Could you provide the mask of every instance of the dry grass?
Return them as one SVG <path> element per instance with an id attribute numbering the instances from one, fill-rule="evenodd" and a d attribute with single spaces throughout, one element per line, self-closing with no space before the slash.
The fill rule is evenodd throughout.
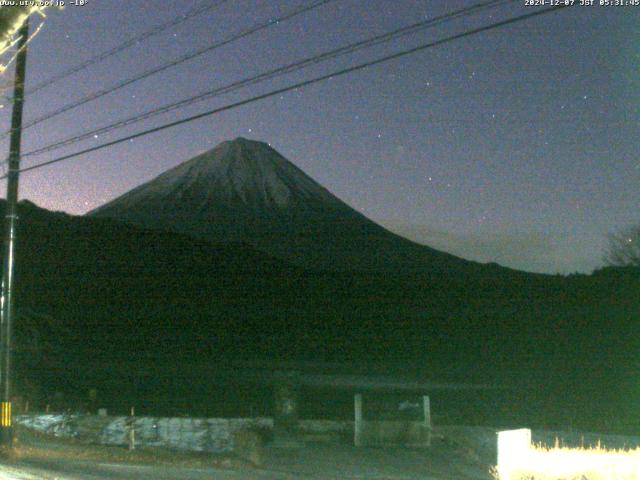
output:
<path id="1" fill-rule="evenodd" d="M 610 450 L 603 448 L 599 445 L 594 448 L 585 449 L 581 448 L 563 448 L 557 447 L 549 448 L 540 445 L 533 446 L 508 465 L 501 465 L 493 472 L 494 478 L 503 480 L 640 480 L 640 448 L 632 450 Z"/>

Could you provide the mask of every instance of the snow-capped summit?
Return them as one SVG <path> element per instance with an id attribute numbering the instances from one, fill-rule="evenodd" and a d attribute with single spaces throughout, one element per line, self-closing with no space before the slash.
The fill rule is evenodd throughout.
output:
<path id="1" fill-rule="evenodd" d="M 225 141 L 212 150 L 198 156 L 159 176 L 157 180 L 146 185 L 164 190 L 171 189 L 181 197 L 190 195 L 194 198 L 199 197 L 203 207 L 220 196 L 230 200 L 236 199 L 246 204 L 283 207 L 296 199 L 315 199 L 319 201 L 336 201 L 331 194 L 265 143 L 252 141 L 241 137 L 231 141 Z M 149 190 L 142 188 L 137 192 L 149 194 Z"/>
<path id="2" fill-rule="evenodd" d="M 149 202 L 154 203 L 160 198 L 170 203 L 178 202 L 181 210 L 187 205 L 195 211 L 202 211 L 208 208 L 216 208 L 220 201 L 233 202 L 254 208 L 263 207 L 285 207 L 295 201 L 304 200 L 308 201 L 337 202 L 335 197 L 265 143 L 253 141 L 240 137 L 232 141 L 223 142 L 213 149 L 197 156 L 160 175 L 155 179 L 129 192 L 115 200 L 95 210 L 91 214 L 100 215 L 107 211 L 135 208 Z"/>
<path id="3" fill-rule="evenodd" d="M 384 229 L 344 203 L 265 143 L 239 138 L 223 142 L 213 149 L 185 162 L 93 211 L 88 215 L 113 218 L 146 227 L 173 231 L 216 242 L 244 242 L 277 257 L 306 266 L 341 270 L 402 268 L 411 270 L 446 269 L 469 264 L 463 260 L 409 241 Z"/>

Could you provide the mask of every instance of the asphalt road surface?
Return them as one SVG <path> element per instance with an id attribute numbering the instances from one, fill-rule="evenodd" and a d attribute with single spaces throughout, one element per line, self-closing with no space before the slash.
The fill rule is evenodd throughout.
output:
<path id="1" fill-rule="evenodd" d="M 254 479 L 259 480 L 280 480 L 298 478 L 306 478 L 284 473 L 277 473 L 264 471 L 244 472 L 214 468 L 188 468 L 164 466 L 132 465 L 113 463 L 101 463 L 93 461 L 77 460 L 38 461 L 20 462 L 10 465 L 0 465 L 0 480 L 96 480 L 100 479 L 111 480 L 130 480 L 145 479 L 168 480 L 209 480 L 213 479 L 228 480 Z"/>
<path id="2" fill-rule="evenodd" d="M 425 458 L 424 453 L 367 449 L 339 448 L 320 445 L 295 451 L 270 451 L 267 462 L 259 468 L 248 467 L 235 470 L 218 467 L 205 467 L 197 468 L 167 465 L 146 465 L 68 458 L 30 458 L 0 465 L 0 480 L 116 480 L 154 479 L 159 480 L 202 480 L 206 479 L 235 480 L 255 479 L 260 480 L 277 480 L 300 479 L 327 480 L 334 479 L 349 480 L 490 480 L 487 468 L 460 462 L 448 452 L 438 452 L 442 455 L 431 455 Z"/>
<path id="3" fill-rule="evenodd" d="M 322 480 L 493 480 L 488 471 L 493 455 L 471 449 L 458 442 L 439 440 L 429 449 L 409 449 L 401 447 L 371 447 L 359 448 L 343 443 L 311 443 L 295 448 L 285 448 L 267 445 L 261 451 L 259 468 L 244 461 L 216 460 L 209 462 L 198 456 L 158 450 L 131 456 L 123 448 L 86 445 L 47 436 L 30 434 L 21 431 L 19 446 L 13 460 L 0 460 L 0 480 L 126 480 L 150 479 L 159 480 L 199 480 L 203 479 L 238 480 L 250 479 L 265 480 L 309 479 Z M 481 444 L 481 439 L 493 439 L 495 435 L 493 429 L 464 429 L 464 439 L 479 437 L 473 443 Z"/>

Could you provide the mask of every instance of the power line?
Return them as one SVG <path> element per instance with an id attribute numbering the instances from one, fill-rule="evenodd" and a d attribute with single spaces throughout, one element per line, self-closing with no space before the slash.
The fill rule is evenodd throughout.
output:
<path id="1" fill-rule="evenodd" d="M 544 9 L 514 17 L 513 18 L 470 30 L 438 40 L 379 58 L 304 81 L 246 99 L 176 121 L 172 122 L 96 146 L 21 169 L 20 172 L 25 172 L 37 169 L 109 147 L 121 143 L 210 116 L 258 101 L 347 74 L 415 53 L 456 40 L 495 29 L 566 8 L 570 8 L 573 5 L 563 5 Z M 0 179 L 8 177 L 4 175 Z"/>
<path id="2" fill-rule="evenodd" d="M 26 94 L 32 94 L 69 76 L 119 53 L 168 29 L 197 16 L 219 7 L 230 0 L 220 0 L 214 3 L 192 8 L 191 10 L 177 18 L 156 26 L 122 43 L 111 49 L 96 55 L 81 63 L 47 79 L 27 90 Z"/>
<path id="3" fill-rule="evenodd" d="M 279 17 L 253 26 L 248 29 L 241 31 L 213 44 L 184 55 L 172 61 L 133 77 L 122 81 L 113 86 L 93 93 L 79 100 L 61 107 L 60 108 L 35 119 L 27 123 L 23 126 L 23 130 L 31 127 L 45 121 L 114 92 L 134 83 L 166 70 L 211 51 L 246 37 L 274 25 L 322 6 L 335 0 L 319 0 L 308 6 L 299 7 L 286 14 Z M 9 132 L 5 132 L 0 138 L 5 137 Z"/>
<path id="4" fill-rule="evenodd" d="M 511 3 L 518 0 L 491 0 L 429 19 L 360 41 L 271 70 L 255 76 L 249 77 L 177 102 L 171 103 L 114 123 L 67 138 L 46 146 L 27 152 L 23 156 L 31 156 L 58 149 L 62 147 L 71 145 L 94 136 L 99 135 L 187 106 L 252 85 L 271 79 L 335 58 L 399 38 L 461 17 L 473 14 L 486 9 L 495 8 L 502 4 Z"/>

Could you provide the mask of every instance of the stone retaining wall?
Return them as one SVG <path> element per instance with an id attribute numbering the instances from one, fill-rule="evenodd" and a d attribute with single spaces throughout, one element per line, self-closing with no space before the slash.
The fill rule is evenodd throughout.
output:
<path id="1" fill-rule="evenodd" d="M 37 431 L 60 437 L 73 438 L 82 442 L 107 445 L 127 446 L 129 441 L 129 431 L 131 423 L 135 431 L 135 441 L 137 446 L 161 447 L 192 451 L 219 453 L 234 451 L 234 433 L 241 431 L 254 431 L 266 436 L 271 435 L 273 430 L 273 418 L 182 418 L 148 417 L 104 416 L 77 414 L 44 414 L 42 415 L 19 415 L 14 418 L 15 423 Z M 338 441 L 351 438 L 353 434 L 353 422 L 346 422 L 326 420 L 303 420 L 299 422 L 300 432 L 307 441 Z"/>
<path id="2" fill-rule="evenodd" d="M 230 419 L 218 418 L 175 418 L 137 417 L 132 420 L 128 417 L 100 416 L 73 414 L 57 414 L 53 415 L 22 415 L 14 417 L 15 423 L 45 433 L 61 437 L 73 438 L 88 443 L 124 446 L 128 445 L 130 427 L 131 423 L 135 431 L 136 446 L 161 447 L 192 451 L 220 453 L 232 451 L 234 434 L 239 431 L 269 431 L 273 429 L 273 421 L 269 418 L 257 418 L 253 419 L 241 418 Z"/>

